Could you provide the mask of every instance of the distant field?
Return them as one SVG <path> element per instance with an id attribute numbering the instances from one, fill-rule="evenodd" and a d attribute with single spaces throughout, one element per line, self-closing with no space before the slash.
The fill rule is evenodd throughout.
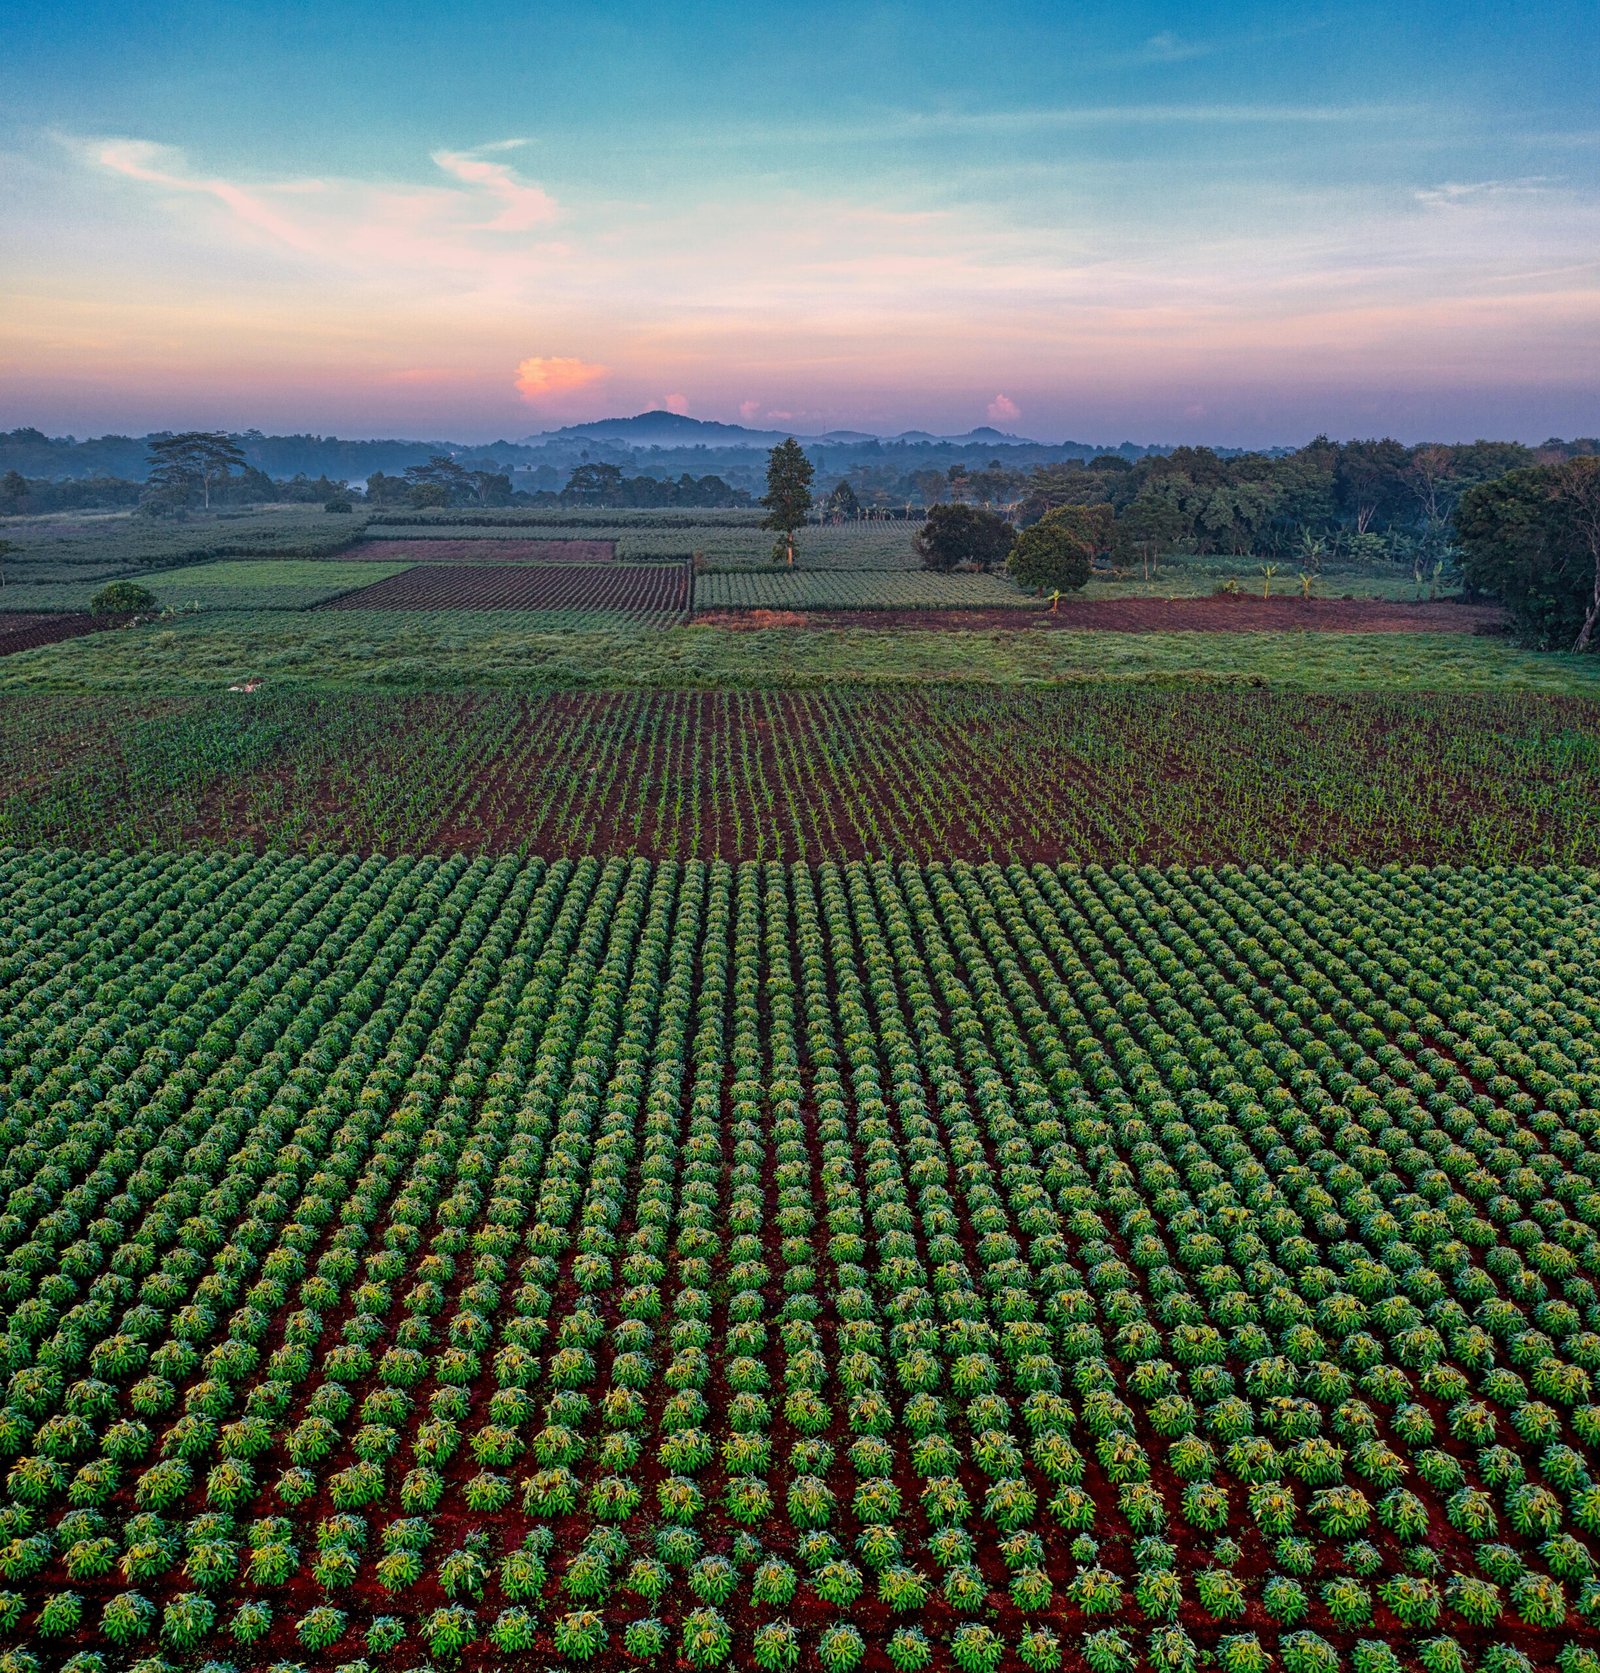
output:
<path id="1" fill-rule="evenodd" d="M 330 600 L 326 608 L 343 611 L 478 610 L 618 612 L 664 625 L 680 619 L 689 608 L 691 575 L 687 565 L 571 564 L 502 565 L 476 564 L 418 565 Z"/>
<path id="2" fill-rule="evenodd" d="M 365 520 L 359 513 L 347 516 L 328 514 L 319 507 L 273 506 L 215 513 L 193 513 L 179 521 L 153 519 L 126 513 L 84 513 L 36 518 L 0 518 L 0 536 L 21 548 L 6 560 L 7 582 L 29 584 L 95 579 L 217 559 L 254 556 L 307 557 L 333 553 L 359 537 Z"/>
<path id="3" fill-rule="evenodd" d="M 603 539 L 615 541 L 619 559 L 698 558 L 703 568 L 744 570 L 772 568 L 773 534 L 746 513 L 704 513 L 705 521 L 664 520 L 668 513 L 580 513 L 565 511 L 559 521 L 477 522 L 388 523 L 374 518 L 368 525 L 369 536 L 378 539 L 462 541 L 500 539 L 538 529 L 538 538 L 555 541 Z M 804 528 L 798 537 L 798 567 L 805 569 L 890 569 L 921 568 L 911 546 L 915 523 L 859 523 Z"/>
<path id="4" fill-rule="evenodd" d="M 304 559 L 243 559 L 192 564 L 179 569 L 137 574 L 137 582 L 151 592 L 164 609 L 296 609 L 316 604 L 350 588 L 362 587 L 405 570 L 407 564 Z M 7 602 L 22 610 L 85 610 L 102 583 L 96 580 L 41 583 L 7 589 Z"/>
<path id="5" fill-rule="evenodd" d="M 767 572 L 701 574 L 696 583 L 696 608 L 701 611 L 721 610 L 940 609 L 968 607 L 1039 608 L 1039 599 L 1020 590 L 1005 577 L 988 574 L 939 574 L 927 571 L 817 572 L 785 569 Z"/>
<path id="6" fill-rule="evenodd" d="M 610 561 L 616 556 L 616 542 L 608 539 L 511 539 L 487 536 L 475 532 L 459 538 L 454 536 L 414 535 L 401 538 L 369 538 L 346 550 L 344 558 L 362 561 L 412 561 L 430 564 L 453 562 L 490 563 L 557 562 L 588 564 Z"/>

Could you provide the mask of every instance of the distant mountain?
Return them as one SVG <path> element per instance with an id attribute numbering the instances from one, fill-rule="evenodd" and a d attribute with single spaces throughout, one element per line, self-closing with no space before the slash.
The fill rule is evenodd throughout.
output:
<path id="1" fill-rule="evenodd" d="M 711 447 L 774 445 L 793 432 L 756 430 L 742 426 L 698 419 L 660 409 L 628 417 L 607 418 L 523 437 L 523 445 L 536 446 L 553 441 L 602 440 L 630 446 L 689 447 L 699 445 Z"/>
<path id="2" fill-rule="evenodd" d="M 997 444 L 1002 445 L 1044 445 L 1033 439 L 999 431 L 991 426 L 982 426 L 960 435 L 939 435 L 919 430 L 904 432 L 886 439 L 905 444 L 942 443 L 965 445 Z"/>
<path id="3" fill-rule="evenodd" d="M 523 437 L 522 446 L 537 446 L 554 441 L 608 441 L 635 447 L 743 447 L 776 445 L 791 435 L 809 445 L 858 445 L 880 440 L 910 445 L 948 443 L 963 445 L 1042 445 L 985 425 L 959 436 L 943 436 L 923 431 L 911 431 L 888 437 L 860 431 L 836 430 L 817 435 L 805 435 L 792 430 L 771 430 L 697 419 L 659 409 L 629 417 L 607 418 Z"/>

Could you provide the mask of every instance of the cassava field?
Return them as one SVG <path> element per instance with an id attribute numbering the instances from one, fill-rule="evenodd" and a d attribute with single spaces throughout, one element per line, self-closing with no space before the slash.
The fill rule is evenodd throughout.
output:
<path id="1" fill-rule="evenodd" d="M 376 1673 L 662 1667 L 701 1673 L 1600 1673 L 1600 675 L 1593 660 L 1517 652 L 1461 604 L 1411 596 L 1395 576 L 1333 576 L 1321 600 L 1213 598 L 1213 572 L 1102 578 L 1052 612 L 999 577 L 921 573 L 904 524 L 807 530 L 797 572 L 774 574 L 752 518 L 568 517 L 573 526 L 456 514 L 432 520 L 261 518 L 119 537 L 115 518 L 26 534 L 0 618 L 0 1662 L 2 1673 Z M 86 614 L 93 591 L 118 574 L 148 585 L 164 615 L 116 629 Z"/>

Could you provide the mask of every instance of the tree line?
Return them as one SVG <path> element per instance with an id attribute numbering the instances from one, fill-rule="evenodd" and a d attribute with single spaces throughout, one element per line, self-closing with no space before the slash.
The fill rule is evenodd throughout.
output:
<path id="1" fill-rule="evenodd" d="M 1205 449 L 1184 449 L 1134 463 L 1106 455 L 1081 468 L 1049 466 L 1007 482 L 1001 469 L 949 477 L 950 495 L 931 504 L 913 542 L 927 568 L 1005 568 L 1021 586 L 1059 592 L 1083 587 L 1097 562 L 1185 551 L 1297 556 L 1313 573 L 1326 555 L 1449 568 L 1473 595 L 1501 601 L 1521 639 L 1538 647 L 1590 651 L 1600 646 L 1600 443 L 1550 443 L 1538 453 L 1514 443 L 1405 447 L 1395 442 L 1337 444 L 1321 440 L 1280 460 L 1254 455 L 1225 460 Z M 787 560 L 793 563 L 793 532 L 811 511 L 811 466 L 792 440 L 771 454 L 768 526 L 783 530 Z M 829 520 L 861 514 L 853 489 L 842 481 L 822 503 Z"/>

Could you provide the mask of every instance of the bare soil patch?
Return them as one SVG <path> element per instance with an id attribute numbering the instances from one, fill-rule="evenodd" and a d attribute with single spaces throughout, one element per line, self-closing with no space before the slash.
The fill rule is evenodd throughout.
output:
<path id="1" fill-rule="evenodd" d="M 31 649 L 95 631 L 107 624 L 86 613 L 43 614 L 22 612 L 0 612 L 0 656 Z"/>
<path id="2" fill-rule="evenodd" d="M 623 612 L 639 614 L 682 614 L 689 606 L 690 573 L 687 565 L 658 564 L 648 565 L 549 565 L 425 564 L 326 602 L 319 608 L 345 610 L 562 610 Z"/>
<path id="3" fill-rule="evenodd" d="M 1504 618 L 1497 607 L 1450 602 L 1418 603 L 1371 600 L 1206 597 L 1173 599 L 1064 600 L 1057 612 L 1042 603 L 1037 611 L 1013 608 L 960 609 L 834 610 L 807 612 L 720 611 L 695 617 L 697 624 L 734 629 L 780 626 L 813 628 L 865 627 L 881 629 L 992 630 L 1054 629 L 1071 631 L 1168 632 L 1312 631 L 1317 632 L 1476 632 L 1498 626 Z M 783 619 L 756 621 L 763 616 Z"/>

